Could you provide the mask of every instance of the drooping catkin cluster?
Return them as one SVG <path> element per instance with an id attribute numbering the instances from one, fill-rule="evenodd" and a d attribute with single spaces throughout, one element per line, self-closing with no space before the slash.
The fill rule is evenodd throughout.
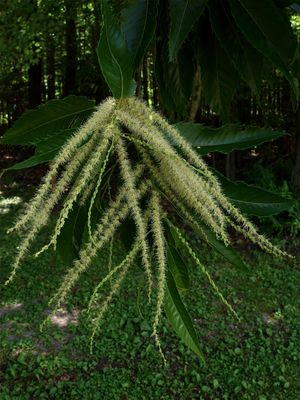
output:
<path id="1" fill-rule="evenodd" d="M 111 267 L 106 277 L 102 279 L 93 292 L 88 308 L 93 314 L 93 338 L 100 322 L 111 300 L 120 287 L 125 276 L 136 257 L 140 254 L 147 281 L 149 302 L 156 287 L 156 302 L 153 320 L 153 335 L 158 346 L 159 342 L 158 328 L 163 306 L 166 283 L 166 271 L 167 267 L 163 221 L 166 214 L 162 206 L 166 202 L 183 216 L 188 224 L 201 227 L 204 223 L 225 245 L 229 245 L 228 227 L 233 228 L 266 251 L 276 256 L 286 256 L 286 254 L 257 232 L 256 228 L 229 201 L 223 194 L 218 181 L 205 163 L 174 127 L 138 99 L 130 98 L 117 100 L 109 98 L 101 104 L 87 122 L 68 140 L 50 166 L 49 171 L 32 201 L 10 231 L 21 231 L 22 239 L 12 271 L 7 283 L 13 279 L 32 242 L 47 223 L 54 207 L 60 203 L 61 207 L 54 230 L 49 242 L 36 255 L 56 244 L 75 204 L 87 205 L 87 224 L 88 238 L 83 244 L 78 257 L 70 267 L 51 302 L 54 312 L 61 306 L 83 272 L 88 268 L 99 253 L 113 238 L 124 220 L 130 216 L 134 221 L 136 228 L 136 236 L 131 250 L 120 264 L 115 267 Z M 109 183 L 111 171 L 119 171 L 121 185 L 115 189 L 115 195 L 106 202 L 106 206 L 97 223 L 91 224 L 96 196 L 102 196 Z M 99 306 L 99 291 L 106 283 L 111 283 L 109 294 Z M 188 246 L 191 257 L 205 273 L 205 268 L 201 264 L 192 249 Z M 212 286 L 217 289 L 209 274 L 206 274 Z M 183 244 L 188 245 L 183 236 L 178 232 Z M 219 292 L 222 301 L 230 307 Z"/>

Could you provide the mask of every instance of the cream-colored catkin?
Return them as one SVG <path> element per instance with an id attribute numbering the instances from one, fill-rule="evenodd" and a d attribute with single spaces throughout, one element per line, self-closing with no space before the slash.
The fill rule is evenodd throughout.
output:
<path id="1" fill-rule="evenodd" d="M 169 157 L 174 158 L 178 157 L 178 155 L 173 147 L 163 137 L 159 132 L 157 128 L 148 119 L 142 120 L 138 120 L 134 118 L 134 115 L 131 115 L 130 111 L 120 111 L 116 111 L 116 115 L 120 120 L 127 128 L 131 133 L 135 137 L 144 141 L 146 145 L 153 148 L 153 152 L 154 156 L 158 151 L 158 154 L 162 154 Z"/>
<path id="2" fill-rule="evenodd" d="M 160 173 L 162 178 L 168 187 L 186 204 L 193 208 L 198 215 L 203 221 L 206 225 L 210 227 L 221 240 L 227 245 L 229 241 L 227 233 L 224 227 L 218 223 L 218 220 L 216 220 L 205 203 L 205 197 L 200 200 L 198 198 L 195 194 L 194 188 L 188 185 L 185 181 L 180 174 L 180 170 L 178 173 L 175 168 L 170 167 L 169 160 L 165 159 L 161 164 Z M 173 185 L 172 182 L 176 182 Z"/>
<path id="3" fill-rule="evenodd" d="M 151 200 L 152 218 L 152 230 L 154 241 L 154 246 L 156 250 L 156 259 L 158 266 L 157 279 L 157 283 L 158 287 L 157 294 L 156 307 L 153 324 L 153 334 L 155 341 L 164 360 L 165 361 L 161 347 L 159 338 L 157 330 L 158 328 L 162 312 L 163 305 L 165 292 L 166 278 L 166 259 L 165 240 L 163 232 L 162 221 L 162 215 L 160 205 L 160 200 L 159 196 L 157 192 L 153 191 Z"/>
<path id="4" fill-rule="evenodd" d="M 115 202 L 111 205 L 107 212 L 105 213 L 100 222 L 95 228 L 93 235 L 93 240 L 88 242 L 82 250 L 80 251 L 78 260 L 75 261 L 73 267 L 70 268 L 57 292 L 51 300 L 51 304 L 55 304 L 54 312 L 59 308 L 64 300 L 79 277 L 90 265 L 94 257 L 113 236 L 124 219 L 128 216 L 130 209 L 129 205 L 126 203 L 122 203 L 121 198 L 119 203 Z M 137 199 L 140 199 L 146 192 L 148 188 L 148 183 L 144 181 L 136 191 Z"/>
<path id="5" fill-rule="evenodd" d="M 120 136 L 115 140 L 121 174 L 123 178 L 124 183 L 127 187 L 127 195 L 128 203 L 130 207 L 137 229 L 137 234 L 141 241 L 142 257 L 143 262 L 148 282 L 148 296 L 150 301 L 151 290 L 152 288 L 152 277 L 148 245 L 146 235 L 147 237 L 147 232 L 145 224 L 142 217 L 142 212 L 138 200 L 136 193 L 136 185 L 133 176 L 129 160 L 128 161 L 127 153 L 122 139 Z"/>
<path id="6" fill-rule="evenodd" d="M 211 194 L 219 203 L 224 209 L 226 213 L 230 214 L 239 225 L 235 224 L 232 220 L 232 226 L 235 226 L 241 233 L 266 251 L 277 256 L 283 257 L 287 257 L 287 254 L 276 247 L 263 236 L 259 234 L 253 224 L 244 217 L 228 200 L 223 194 L 221 187 L 217 179 L 214 175 L 208 168 L 206 164 L 174 127 L 169 124 L 166 120 L 157 113 L 153 111 L 150 111 L 153 123 L 157 123 L 168 136 L 178 145 L 189 160 L 201 173 L 209 179 L 208 185 L 211 185 Z M 130 100 L 135 106 L 135 111 L 149 116 L 149 110 L 147 106 L 141 102 L 134 99 Z"/>
<path id="7" fill-rule="evenodd" d="M 99 329 L 100 323 L 110 304 L 114 296 L 120 288 L 123 281 L 127 273 L 129 268 L 129 264 L 127 264 L 119 273 L 118 277 L 117 278 L 112 286 L 108 295 L 99 308 L 99 311 L 97 315 L 92 322 L 93 330 L 92 328 L 92 333 L 90 339 L 90 351 L 92 354 L 93 348 L 94 338 L 96 334 Z"/>
<path id="8" fill-rule="evenodd" d="M 76 162 L 72 162 L 72 169 L 69 170 L 65 178 L 68 182 L 71 180 L 84 159 L 88 153 L 85 149 L 89 146 L 82 146 L 78 153 L 78 147 L 82 145 L 92 134 L 95 131 L 99 131 L 101 126 L 108 120 L 114 108 L 115 102 L 113 99 L 109 98 L 99 106 L 91 118 L 77 131 L 71 137 L 62 148 L 59 153 L 50 165 L 49 171 L 46 175 L 35 196 L 31 201 L 25 213 L 8 232 L 18 230 L 25 227 L 30 220 L 35 218 L 36 214 L 43 205 L 44 201 L 48 198 L 49 192 L 51 193 L 53 185 L 53 181 L 55 180 L 60 168 L 71 160 L 76 159 Z"/>
<path id="9" fill-rule="evenodd" d="M 171 225 L 173 229 L 175 229 L 179 238 L 183 244 L 187 249 L 190 255 L 202 272 L 207 278 L 210 284 L 216 293 L 224 304 L 235 317 L 239 320 L 240 320 L 239 316 L 238 315 L 230 304 L 225 298 L 219 288 L 216 284 L 208 271 L 205 267 L 200 261 L 196 254 L 190 245 L 181 232 L 177 227 L 172 224 Z"/>
<path id="10" fill-rule="evenodd" d="M 101 168 L 97 181 L 89 206 L 88 213 L 87 223 L 89 236 L 92 237 L 91 219 L 92 215 L 92 209 L 97 195 L 101 184 L 103 175 L 107 165 L 112 149 L 113 145 L 112 143 L 110 147 L 107 152 L 103 162 Z"/>
<path id="11" fill-rule="evenodd" d="M 177 191 L 181 189 L 181 197 L 188 197 L 189 201 L 193 200 L 193 204 L 195 208 L 208 225 L 212 227 L 218 237 L 228 246 L 229 241 L 226 229 L 226 221 L 223 213 L 218 205 L 214 200 L 209 190 L 210 186 L 194 173 L 192 169 L 182 162 L 174 149 L 166 140 L 162 139 L 162 135 L 152 123 L 151 119 L 148 114 L 138 114 L 139 120 L 133 118 L 129 112 L 122 111 L 116 111 L 116 114 L 127 127 L 138 136 L 139 134 L 148 145 L 153 146 L 153 154 L 155 158 L 168 164 L 169 176 L 165 176 L 168 182 L 176 182 L 175 184 Z M 187 182 L 187 173 L 189 178 L 194 180 L 191 182 Z M 162 168 L 165 175 L 167 175 L 166 168 Z M 178 176 L 174 181 L 174 174 Z M 130 102 L 130 107 L 127 108 L 131 110 L 131 99 Z M 189 190 L 191 186 L 194 190 Z M 195 192 L 197 186 L 199 190 Z M 163 158 L 160 153 L 164 154 Z M 134 143 L 135 138 L 132 138 Z"/>
<path id="12" fill-rule="evenodd" d="M 52 237 L 50 243 L 43 247 L 37 254 L 38 255 L 49 247 L 50 244 L 53 244 L 55 249 L 57 240 L 73 206 L 78 197 L 90 180 L 96 174 L 98 169 L 102 162 L 102 156 L 106 151 L 109 145 L 109 139 L 111 136 L 111 131 L 108 129 L 104 131 L 103 136 L 94 153 L 84 167 L 78 177 L 73 186 L 71 191 L 64 204 L 64 206 L 60 214 Z"/>
<path id="13" fill-rule="evenodd" d="M 194 214 L 189 212 L 187 206 L 180 201 L 176 195 L 165 182 L 161 177 L 161 173 L 160 173 L 159 169 L 152 164 L 150 159 L 144 149 L 140 149 L 145 164 L 156 182 L 157 186 L 161 189 L 163 195 L 166 199 L 174 208 L 178 213 L 191 227 L 195 226 L 198 232 L 200 232 L 203 239 L 208 243 L 208 239 L 205 233 L 199 224 L 195 220 Z"/>
<path id="14" fill-rule="evenodd" d="M 143 115 L 147 115 L 153 124 L 156 124 L 162 128 L 161 136 L 168 135 L 171 140 L 179 147 L 189 160 L 192 163 L 197 167 L 208 177 L 212 178 L 212 180 L 217 182 L 213 174 L 211 173 L 206 164 L 198 155 L 189 144 L 181 135 L 176 128 L 175 128 L 164 119 L 159 113 L 152 110 L 146 105 L 142 102 L 137 99 L 130 98 L 130 108 L 134 109 L 136 113 L 140 115 L 140 119 Z"/>
<path id="15" fill-rule="evenodd" d="M 133 262 L 139 251 L 141 246 L 138 240 L 135 240 L 135 242 L 133 245 L 131 250 L 127 254 L 123 260 L 117 266 L 110 270 L 108 274 L 103 278 L 95 288 L 91 297 L 90 298 L 89 303 L 87 308 L 87 312 L 91 312 L 90 311 L 93 305 L 98 299 L 98 294 L 101 288 L 108 282 L 112 279 L 115 274 L 121 270 L 127 265 L 131 265 Z"/>

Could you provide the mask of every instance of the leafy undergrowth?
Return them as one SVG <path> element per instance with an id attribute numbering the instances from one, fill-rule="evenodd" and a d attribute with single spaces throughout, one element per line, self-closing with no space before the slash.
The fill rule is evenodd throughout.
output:
<path id="1" fill-rule="evenodd" d="M 65 267 L 56 261 L 54 253 L 49 252 L 37 259 L 29 255 L 13 283 L 7 287 L 2 284 L 7 278 L 18 243 L 17 236 L 4 234 L 19 210 L 23 199 L 12 193 L 8 196 L 0 196 L 0 247 L 1 261 L 0 276 L 0 400 L 25 399 L 175 399 L 289 399 L 294 400 L 300 398 L 300 323 L 299 306 L 300 268 L 261 254 L 245 254 L 250 267 L 248 271 L 236 270 L 206 248 L 198 245 L 199 254 L 211 272 L 216 282 L 242 319 L 239 323 L 225 308 L 200 272 L 191 266 L 191 290 L 184 297 L 197 329 L 206 361 L 205 365 L 179 341 L 166 320 L 162 321 L 160 333 L 162 346 L 167 360 L 167 367 L 162 365 L 160 356 L 151 337 L 151 308 L 145 304 L 144 279 L 138 266 L 128 276 L 119 297 L 113 302 L 95 342 L 93 355 L 89 351 L 90 330 L 87 316 L 82 309 L 87 302 L 94 286 L 107 270 L 107 257 L 103 257 L 80 279 L 63 311 L 55 316 L 50 324 L 40 331 L 40 325 L 49 312 L 48 301 L 61 281 Z M 121 244 L 115 247 L 114 264 L 123 256 L 123 249 Z M 39 245 L 43 243 L 42 234 Z"/>

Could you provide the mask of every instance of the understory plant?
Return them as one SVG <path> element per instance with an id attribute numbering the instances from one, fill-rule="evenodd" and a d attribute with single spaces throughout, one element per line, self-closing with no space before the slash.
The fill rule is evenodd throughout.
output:
<path id="1" fill-rule="evenodd" d="M 79 256 L 69 268 L 57 292 L 51 300 L 54 313 L 62 307 L 68 295 L 80 276 L 91 264 L 96 256 L 115 235 L 124 220 L 130 215 L 135 222 L 136 232 L 131 249 L 121 263 L 110 270 L 103 280 L 97 284 L 88 306 L 93 315 L 93 337 L 110 302 L 118 290 L 135 259 L 140 256 L 147 283 L 149 303 L 154 297 L 153 337 L 160 349 L 158 329 L 164 302 L 167 274 L 167 252 L 165 230 L 171 228 L 177 237 L 187 248 L 190 256 L 202 269 L 224 302 L 233 311 L 198 258 L 174 219 L 174 215 L 177 211 L 191 227 L 196 227 L 203 240 L 208 240 L 203 227 L 209 228 L 226 247 L 230 242 L 228 230 L 232 228 L 266 251 L 278 257 L 288 256 L 259 233 L 256 229 L 224 195 L 218 181 L 202 159 L 182 137 L 179 132 L 161 116 L 136 98 L 130 97 L 125 99 L 110 98 L 103 102 L 89 119 L 66 143 L 51 164 L 42 184 L 25 212 L 10 230 L 22 232 L 22 239 L 8 284 L 13 278 L 31 243 L 48 222 L 56 205 L 62 204 L 51 238 L 48 243 L 37 252 L 36 257 L 51 246 L 56 249 L 57 241 L 76 202 L 87 207 L 87 222 L 88 238 L 79 252 Z M 93 207 L 96 197 L 102 190 L 111 169 L 111 159 L 116 174 L 120 176 L 115 193 L 107 203 L 98 221 L 92 224 Z M 100 304 L 98 295 L 102 286 L 108 282 L 112 283 L 108 295 Z"/>

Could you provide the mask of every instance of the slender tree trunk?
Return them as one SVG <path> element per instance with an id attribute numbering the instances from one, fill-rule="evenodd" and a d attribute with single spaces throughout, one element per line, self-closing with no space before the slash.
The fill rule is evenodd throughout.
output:
<path id="1" fill-rule="evenodd" d="M 34 108 L 41 104 L 42 100 L 42 61 L 41 59 L 35 64 L 30 66 L 28 70 L 28 105 L 30 109 Z"/>
<path id="2" fill-rule="evenodd" d="M 192 90 L 192 94 L 190 112 L 189 119 L 190 121 L 194 121 L 197 115 L 199 108 L 201 96 L 201 74 L 200 67 L 201 66 L 197 65 L 196 73 L 195 73 L 193 85 Z"/>
<path id="3" fill-rule="evenodd" d="M 148 73 L 148 59 L 149 58 L 145 57 L 143 63 L 143 67 L 142 71 L 143 75 L 143 96 L 144 100 L 148 103 L 149 98 L 148 87 L 148 78 L 149 80 Z"/>
<path id="4" fill-rule="evenodd" d="M 66 42 L 65 43 L 66 52 L 65 73 L 64 80 L 63 95 L 66 96 L 76 92 L 76 83 L 77 61 L 77 47 L 76 20 L 76 2 L 69 0 L 65 0 L 66 24 L 65 38 Z"/>
<path id="5" fill-rule="evenodd" d="M 295 142 L 295 162 L 293 168 L 292 175 L 291 179 L 294 192 L 296 196 L 300 199 L 300 108 L 299 105 L 296 114 L 296 121 Z"/>
<path id="6" fill-rule="evenodd" d="M 47 96 L 48 100 L 55 98 L 55 45 L 53 36 L 50 33 L 47 38 L 46 60 L 47 62 Z"/>
<path id="7" fill-rule="evenodd" d="M 94 54 L 94 59 L 95 65 L 99 66 L 98 57 L 96 53 L 96 49 L 98 45 L 100 35 L 101 25 L 101 2 L 98 0 L 93 0 L 93 12 L 95 20 L 94 27 L 93 25 L 92 43 Z M 105 98 L 109 96 L 109 89 L 99 67 L 99 72 L 97 75 L 95 94 L 95 99 L 97 103 L 98 103 Z"/>

